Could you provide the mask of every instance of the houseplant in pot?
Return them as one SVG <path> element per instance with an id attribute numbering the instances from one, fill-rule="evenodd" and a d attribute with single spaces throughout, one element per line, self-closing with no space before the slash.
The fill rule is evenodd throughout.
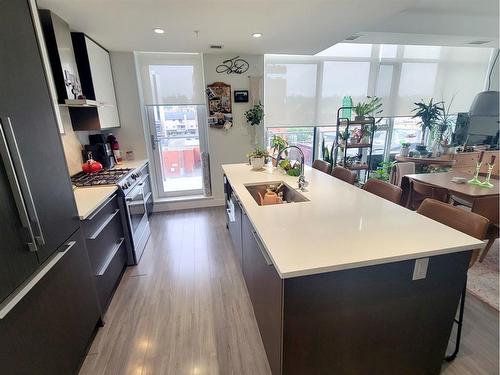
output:
<path id="1" fill-rule="evenodd" d="M 382 112 L 382 105 L 381 98 L 368 96 L 367 98 L 368 100 L 364 102 L 360 102 L 355 105 L 353 109 L 356 115 L 355 117 L 355 121 L 364 121 L 368 115 L 374 117 Z"/>
<path id="2" fill-rule="evenodd" d="M 420 118 L 420 124 L 422 128 L 422 132 L 421 141 L 420 145 L 417 145 L 416 148 L 421 154 L 426 152 L 425 138 L 427 130 L 432 130 L 438 121 L 444 109 L 443 106 L 443 102 L 433 102 L 433 98 L 431 98 L 428 104 L 423 101 L 414 103 L 416 107 L 411 111 L 416 112 L 412 118 Z"/>
<path id="3" fill-rule="evenodd" d="M 253 170 L 258 170 L 262 169 L 265 164 L 266 159 L 269 155 L 267 151 L 259 147 L 256 147 L 251 153 L 247 154 L 247 158 L 248 157 Z"/>
<path id="4" fill-rule="evenodd" d="M 400 154 L 402 156 L 408 156 L 411 144 L 409 142 L 401 141 L 400 144 L 401 145 Z"/>
<path id="5" fill-rule="evenodd" d="M 251 126 L 255 126 L 260 125 L 264 117 L 264 106 L 263 106 L 260 101 L 259 103 L 255 105 L 244 113 L 247 123 L 251 125 Z"/>

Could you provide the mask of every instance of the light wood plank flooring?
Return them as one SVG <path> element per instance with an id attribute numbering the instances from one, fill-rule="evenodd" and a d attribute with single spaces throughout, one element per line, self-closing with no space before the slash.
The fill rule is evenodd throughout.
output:
<path id="1" fill-rule="evenodd" d="M 99 330 L 82 367 L 79 375 L 129 375 L 171 374 L 176 375 L 270 375 L 269 368 L 242 275 L 235 261 L 225 223 L 224 209 L 215 208 L 154 214 L 152 218 L 152 234 L 143 258 L 138 266 L 128 268 L 105 316 L 106 325 Z M 452 364 L 444 364 L 443 374 L 498 374 L 498 313 L 469 295 L 466 304 L 463 342 L 459 356 Z"/>

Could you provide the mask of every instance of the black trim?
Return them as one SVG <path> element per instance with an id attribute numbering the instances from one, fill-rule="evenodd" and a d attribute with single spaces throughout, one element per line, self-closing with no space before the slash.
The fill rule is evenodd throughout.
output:
<path id="1" fill-rule="evenodd" d="M 92 100 L 96 100 L 90 65 L 85 39 L 86 35 L 80 32 L 72 32 L 71 35 L 74 50 L 75 58 L 77 65 L 81 85 L 83 94 L 87 99 Z"/>
<path id="2" fill-rule="evenodd" d="M 68 99 L 67 92 L 64 80 L 64 73 L 58 49 L 57 42 L 52 19 L 52 14 L 50 10 L 40 9 L 38 12 L 44 38 L 47 50 L 54 82 L 57 94 L 57 99 L 59 104 L 64 104 L 66 99 Z"/>

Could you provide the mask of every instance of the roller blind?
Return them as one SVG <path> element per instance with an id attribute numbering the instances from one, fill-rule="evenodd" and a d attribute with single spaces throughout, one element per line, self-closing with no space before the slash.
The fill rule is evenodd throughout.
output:
<path id="1" fill-rule="evenodd" d="M 476 94 L 483 90 L 492 48 L 422 46 L 339 44 L 315 56 L 265 55 L 265 127 L 297 127 L 334 125 L 336 121 L 336 111 L 342 104 L 343 96 L 351 96 L 355 103 L 365 99 L 369 95 L 377 95 L 383 99 L 383 117 L 411 116 L 414 103 L 421 100 L 427 101 L 431 98 L 449 103 L 453 97 L 452 113 L 467 112 Z"/>
<path id="2" fill-rule="evenodd" d="M 203 70 L 202 55 L 198 53 L 160 53 L 136 52 L 135 54 L 142 85 L 144 105 L 196 105 L 205 104 Z"/>

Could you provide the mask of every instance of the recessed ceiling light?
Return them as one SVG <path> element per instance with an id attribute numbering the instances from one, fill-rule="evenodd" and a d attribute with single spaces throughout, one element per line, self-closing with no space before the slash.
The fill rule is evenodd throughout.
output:
<path id="1" fill-rule="evenodd" d="M 261 33 L 254 33 L 253 32 L 252 37 L 256 38 L 260 38 L 264 35 Z"/>
<path id="2" fill-rule="evenodd" d="M 153 31 L 157 34 L 164 34 L 165 32 L 166 31 L 162 28 L 154 28 Z"/>

